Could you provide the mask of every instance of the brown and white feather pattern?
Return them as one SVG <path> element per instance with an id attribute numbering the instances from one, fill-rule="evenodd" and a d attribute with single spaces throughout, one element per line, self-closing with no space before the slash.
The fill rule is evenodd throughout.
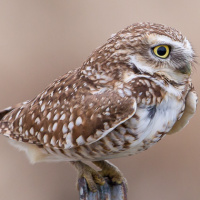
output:
<path id="1" fill-rule="evenodd" d="M 16 141 L 15 144 L 28 153 L 33 162 L 39 161 L 68 160 L 102 160 L 117 157 L 131 155 L 147 149 L 153 144 L 159 141 L 165 134 L 171 130 L 176 122 L 180 120 L 184 112 L 188 94 L 190 94 L 193 90 L 189 76 L 180 73 L 179 68 L 183 67 L 185 60 L 192 63 L 193 52 L 189 43 L 183 35 L 174 29 L 157 24 L 145 23 L 130 26 L 111 37 L 106 44 L 96 50 L 86 61 L 82 67 L 68 73 L 56 80 L 40 94 L 32 100 L 0 112 L 1 119 L 0 124 L 1 133 Z M 168 39 L 170 44 L 175 43 L 180 50 L 179 54 L 179 58 L 169 60 L 164 63 L 156 58 L 150 56 L 149 47 L 153 42 L 157 43 L 156 39 L 158 35 L 158 40 Z M 189 114 L 192 116 L 196 109 L 196 95 L 193 95 L 190 99 L 195 106 L 193 113 Z M 188 118 L 186 118 L 184 124 L 188 123 Z M 187 48 L 185 52 L 181 49 Z M 30 150 L 35 153 L 31 155 Z"/>

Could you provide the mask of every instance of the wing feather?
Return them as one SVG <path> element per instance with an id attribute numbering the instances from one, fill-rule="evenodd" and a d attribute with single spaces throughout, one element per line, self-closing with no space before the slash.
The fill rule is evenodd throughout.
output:
<path id="1" fill-rule="evenodd" d="M 134 115 L 137 106 L 135 98 L 131 96 L 122 97 L 118 91 L 108 88 L 98 89 L 94 86 L 85 82 L 78 80 L 73 74 L 69 73 L 70 80 L 66 77 L 57 80 L 43 92 L 30 102 L 14 109 L 3 118 L 0 124 L 5 128 L 1 132 L 13 139 L 24 142 L 33 143 L 39 145 L 43 145 L 55 148 L 61 148 L 66 149 L 76 147 L 80 145 L 94 143 L 106 135 L 120 124 L 122 123 Z M 6 123 L 8 127 L 4 127 Z M 65 81 L 66 78 L 70 81 Z"/>

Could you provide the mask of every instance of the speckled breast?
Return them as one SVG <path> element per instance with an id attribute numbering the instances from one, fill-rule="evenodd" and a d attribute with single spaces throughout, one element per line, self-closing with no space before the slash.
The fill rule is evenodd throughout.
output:
<path id="1" fill-rule="evenodd" d="M 184 109 L 184 101 L 177 101 L 176 97 L 170 96 L 166 96 L 159 105 L 155 106 L 151 106 L 139 105 L 135 114 L 132 118 L 123 123 L 109 133 L 103 138 L 96 142 L 89 145 L 83 145 L 76 148 L 70 149 L 63 152 L 68 158 L 68 160 L 98 160 L 114 158 L 132 155 L 145 150 L 151 146 L 156 143 L 172 128 L 176 121 L 180 116 Z"/>

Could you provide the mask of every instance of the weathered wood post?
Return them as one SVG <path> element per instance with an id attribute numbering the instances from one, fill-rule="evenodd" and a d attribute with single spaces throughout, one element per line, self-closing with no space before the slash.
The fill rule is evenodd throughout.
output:
<path id="1" fill-rule="evenodd" d="M 114 185 L 108 180 L 110 179 L 106 179 L 106 183 L 102 186 L 98 185 L 98 191 L 95 193 L 92 192 L 88 189 L 86 181 L 84 178 L 80 178 L 78 182 L 80 198 L 80 200 L 127 200 L 127 189 L 124 183 L 123 183 L 119 185 Z"/>

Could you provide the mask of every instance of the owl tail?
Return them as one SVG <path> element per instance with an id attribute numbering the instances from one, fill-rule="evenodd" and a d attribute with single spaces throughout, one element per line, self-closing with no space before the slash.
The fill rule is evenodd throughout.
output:
<path id="1" fill-rule="evenodd" d="M 13 106 L 11 106 L 0 111 L 0 120 L 2 120 L 4 116 L 16 108 L 18 108 L 24 105 L 25 104 L 29 103 L 29 101 L 24 101 L 26 102 L 19 103 Z"/>
<path id="2" fill-rule="evenodd" d="M 0 121 L 0 134 L 2 134 L 8 137 L 9 137 L 11 133 L 10 130 L 10 124 L 11 123 L 7 122 Z"/>
<path id="3" fill-rule="evenodd" d="M 13 107 L 9 107 L 1 111 L 0 112 L 0 121 L 1 119 L 0 124 L 0 134 L 1 134 L 8 135 L 6 134 L 10 135 L 9 126 L 9 122 L 4 121 L 2 120 L 4 116 L 10 112 L 15 108 Z"/>
<path id="4" fill-rule="evenodd" d="M 12 111 L 15 107 L 9 107 L 5 109 L 0 111 L 0 119 L 1 121 L 3 117 L 8 113 Z"/>
<path id="5" fill-rule="evenodd" d="M 0 111 L 0 134 L 2 134 L 9 137 L 11 133 L 10 130 L 10 125 L 9 121 L 5 120 L 4 119 L 5 116 L 9 113 L 15 109 L 20 107 L 25 104 L 29 102 L 30 101 L 28 101 L 21 103 L 17 104 L 14 106 L 9 107 L 4 109 Z"/>

